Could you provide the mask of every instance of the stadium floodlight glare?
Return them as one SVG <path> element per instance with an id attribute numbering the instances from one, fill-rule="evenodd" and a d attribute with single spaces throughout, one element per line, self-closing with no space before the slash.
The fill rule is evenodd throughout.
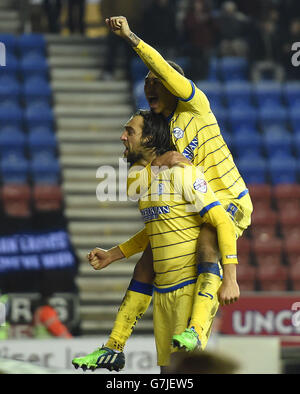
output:
<path id="1" fill-rule="evenodd" d="M 2 65 L 2 67 L 6 66 L 6 48 L 4 43 L 0 42 L 0 68 Z"/>

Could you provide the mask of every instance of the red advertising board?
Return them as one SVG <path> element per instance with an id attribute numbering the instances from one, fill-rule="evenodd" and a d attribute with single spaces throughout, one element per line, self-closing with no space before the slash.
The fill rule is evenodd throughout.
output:
<path id="1" fill-rule="evenodd" d="M 221 327 L 220 331 L 224 334 L 237 335 L 269 335 L 292 336 L 300 336 L 300 293 L 292 293 L 254 293 L 242 295 L 236 303 L 222 307 L 221 310 Z"/>

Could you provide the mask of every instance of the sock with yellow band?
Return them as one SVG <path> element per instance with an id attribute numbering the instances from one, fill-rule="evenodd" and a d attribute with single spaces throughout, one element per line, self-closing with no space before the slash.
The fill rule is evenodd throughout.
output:
<path id="1" fill-rule="evenodd" d="M 109 338 L 105 346 L 122 352 L 126 343 L 132 332 L 138 320 L 141 318 L 148 308 L 151 302 L 153 291 L 153 285 L 145 283 L 132 279 L 117 314 L 113 328 Z"/>
<path id="2" fill-rule="evenodd" d="M 219 305 L 217 293 L 222 282 L 222 278 L 218 263 L 202 263 L 197 266 L 198 276 L 197 281 L 195 285 L 194 298 L 192 313 L 188 328 L 194 328 L 198 334 L 200 340 L 202 349 L 206 346 L 208 329 L 211 325 L 212 320 L 216 313 Z"/>

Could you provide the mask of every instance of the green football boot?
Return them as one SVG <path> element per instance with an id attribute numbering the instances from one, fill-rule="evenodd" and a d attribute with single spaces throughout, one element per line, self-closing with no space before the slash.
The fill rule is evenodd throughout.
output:
<path id="1" fill-rule="evenodd" d="M 124 368 L 125 362 L 125 357 L 123 352 L 118 352 L 112 349 L 106 347 L 102 347 L 87 355 L 82 357 L 74 358 L 72 361 L 72 363 L 76 369 L 81 367 L 84 371 L 88 369 L 93 371 L 98 368 L 106 368 L 110 371 L 118 371 Z"/>
<path id="2" fill-rule="evenodd" d="M 180 334 L 172 336 L 172 343 L 174 347 L 178 347 L 179 349 L 183 349 L 187 351 L 191 351 L 199 349 L 201 349 L 201 342 L 199 338 L 198 334 L 193 327 L 186 330 Z"/>

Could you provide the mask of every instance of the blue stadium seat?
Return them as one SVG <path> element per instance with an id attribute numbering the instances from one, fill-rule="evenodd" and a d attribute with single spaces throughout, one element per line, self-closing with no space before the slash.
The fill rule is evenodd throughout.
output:
<path id="1" fill-rule="evenodd" d="M 241 106 L 243 105 L 236 107 L 232 107 L 228 109 L 228 120 L 231 127 L 235 129 L 243 124 L 247 124 L 250 128 L 251 127 L 255 128 L 257 124 L 257 112 L 255 108 L 250 106 Z"/>
<path id="2" fill-rule="evenodd" d="M 44 37 L 42 34 L 30 33 L 26 34 L 26 33 L 20 36 L 18 40 L 18 48 L 21 55 L 30 53 L 34 53 L 38 54 L 45 55 L 46 49 L 46 42 Z"/>
<path id="3" fill-rule="evenodd" d="M 40 152 L 55 154 L 57 147 L 57 142 L 55 133 L 50 131 L 50 132 L 46 131 L 41 128 L 36 128 L 32 130 L 31 130 L 28 135 L 28 145 L 30 153 L 34 155 L 35 153 Z"/>
<path id="4" fill-rule="evenodd" d="M 252 99 L 252 85 L 247 81 L 232 81 L 234 82 L 229 82 L 225 83 L 224 88 L 224 92 L 226 100 L 228 106 L 230 106 L 241 103 L 247 105 L 251 105 Z"/>
<path id="5" fill-rule="evenodd" d="M 283 129 L 284 130 L 269 129 L 263 133 L 263 137 L 264 147 L 266 153 L 268 157 L 277 156 L 283 156 L 292 157 L 292 138 L 289 132 Z"/>
<path id="6" fill-rule="evenodd" d="M 260 107 L 267 105 L 267 104 L 272 105 L 281 105 L 282 103 L 282 86 L 280 83 L 272 81 L 260 81 L 260 82 L 253 85 L 253 89 L 254 97 L 257 103 Z"/>
<path id="7" fill-rule="evenodd" d="M 294 134 L 292 138 L 292 143 L 295 149 L 296 154 L 298 158 L 299 161 L 300 157 L 300 133 L 296 133 L 298 134 Z"/>
<path id="8" fill-rule="evenodd" d="M 300 107 L 294 107 L 289 110 L 289 121 L 295 133 L 296 132 L 300 130 Z"/>
<path id="9" fill-rule="evenodd" d="M 286 103 L 290 108 L 297 106 L 299 107 L 300 105 L 300 82 L 293 81 L 295 82 L 286 82 L 283 86 L 283 96 Z"/>
<path id="10" fill-rule="evenodd" d="M 146 99 L 144 92 L 144 80 L 140 80 L 133 85 L 133 93 L 135 101 L 136 107 L 138 109 L 149 109 L 149 105 Z"/>
<path id="11" fill-rule="evenodd" d="M 224 130 L 221 130 L 221 134 L 229 149 L 232 150 L 233 150 L 234 146 L 233 145 L 233 141 L 231 133 L 228 132 Z"/>
<path id="12" fill-rule="evenodd" d="M 28 106 L 25 110 L 25 119 L 28 127 L 30 128 L 34 126 L 42 125 L 46 125 L 50 126 L 53 125 L 54 121 L 54 115 L 51 107 L 50 106 L 43 103 L 39 104 L 35 103 L 33 104 Z"/>
<path id="13" fill-rule="evenodd" d="M 283 157 L 285 156 L 280 157 L 276 156 L 277 157 L 272 157 L 268 159 L 268 169 L 271 181 L 273 185 L 284 183 L 288 183 L 292 184 L 297 182 L 297 160 L 292 157 Z"/>
<path id="14" fill-rule="evenodd" d="M 247 184 L 263 184 L 267 183 L 267 164 L 264 158 L 256 158 L 254 161 L 252 156 L 248 157 L 243 157 L 236 161 L 237 166 L 243 178 Z"/>
<path id="15" fill-rule="evenodd" d="M 208 81 L 218 81 L 220 77 L 219 74 L 219 59 L 215 57 L 212 56 L 210 59 L 208 70 L 207 82 Z"/>
<path id="16" fill-rule="evenodd" d="M 13 54 L 11 53 L 7 53 L 6 56 L 6 63 L 5 67 L 0 67 L 0 76 L 4 76 L 11 75 L 16 78 L 18 77 L 18 74 L 20 70 L 20 62 L 17 57 Z"/>
<path id="17" fill-rule="evenodd" d="M 18 105 L 20 96 L 21 90 L 21 85 L 17 79 L 12 75 L 1 75 L 0 73 L 0 101 L 5 101 L 10 100 L 11 102 L 16 101 L 16 105 L 17 103 Z"/>
<path id="18" fill-rule="evenodd" d="M 23 119 L 23 111 L 20 106 L 16 103 L 5 102 L 0 105 L 0 127 L 9 126 L 13 125 L 14 126 L 18 126 L 22 125 Z"/>
<path id="19" fill-rule="evenodd" d="M 136 57 L 131 60 L 130 69 L 130 71 L 133 82 L 138 82 L 145 79 L 146 76 L 149 70 L 148 69 L 141 59 L 137 57 Z"/>
<path id="20" fill-rule="evenodd" d="M 12 34 L 6 33 L 0 33 L 0 42 L 1 42 L 5 45 L 6 53 L 16 54 L 16 52 L 18 45 L 18 40 L 16 36 Z"/>
<path id="21" fill-rule="evenodd" d="M 220 106 L 213 109 L 213 112 L 215 116 L 221 130 L 226 129 L 227 129 L 228 121 L 228 114 L 227 110 L 223 107 Z"/>
<path id="22" fill-rule="evenodd" d="M 36 101 L 43 102 L 47 104 L 51 104 L 51 100 L 52 92 L 51 87 L 48 81 L 44 78 L 38 76 L 34 76 L 34 77 L 29 78 L 24 82 L 23 89 L 23 93 L 25 100 L 27 104 L 32 103 Z"/>
<path id="23" fill-rule="evenodd" d="M 223 88 L 221 83 L 217 81 L 207 82 L 209 81 L 198 81 L 197 85 L 205 94 L 209 100 L 212 107 L 215 106 L 220 106 L 224 105 L 223 100 Z"/>
<path id="24" fill-rule="evenodd" d="M 10 152 L 17 152 L 24 154 L 27 143 L 27 140 L 25 134 L 21 129 L 14 127 L 6 127 L 1 129 L 0 134 L 0 149 L 1 155 L 6 154 Z"/>
<path id="25" fill-rule="evenodd" d="M 283 106 L 276 105 L 272 105 L 268 104 L 258 109 L 258 117 L 261 128 L 267 128 L 269 127 L 281 125 L 282 127 L 286 127 L 288 119 L 288 113 L 287 109 Z"/>
<path id="26" fill-rule="evenodd" d="M 236 57 L 226 56 L 222 58 L 221 58 L 219 62 L 220 76 L 222 80 L 227 81 L 242 81 L 247 79 L 248 67 L 248 62 L 246 58 L 242 57 Z"/>
<path id="27" fill-rule="evenodd" d="M 254 158 L 258 157 L 258 158 L 262 156 L 262 147 L 263 147 L 261 135 L 257 133 L 258 134 L 254 134 L 241 133 L 234 135 L 233 141 L 235 156 L 241 158 L 246 157 L 244 156 L 250 157 L 250 156 Z"/>
<path id="28" fill-rule="evenodd" d="M 254 135 L 259 134 L 259 132 L 258 128 L 253 125 L 244 124 L 242 123 L 231 129 L 233 136 L 243 133 L 241 134 Z"/>
<path id="29" fill-rule="evenodd" d="M 1 167 L 2 183 L 26 183 L 28 179 L 28 172 L 29 168 L 28 161 L 23 155 L 17 152 L 10 152 L 9 154 L 2 156 L 1 161 Z"/>
<path id="30" fill-rule="evenodd" d="M 33 75 L 39 75 L 44 77 L 48 77 L 48 70 L 49 68 L 47 60 L 44 56 L 35 53 L 31 54 L 30 53 L 28 54 L 24 54 L 24 55 L 20 62 L 20 68 L 22 72 L 25 76 L 26 77 Z"/>
<path id="31" fill-rule="evenodd" d="M 36 183 L 58 184 L 60 180 L 60 166 L 59 161 L 54 155 L 49 153 L 45 155 L 45 152 L 40 152 L 42 153 L 35 154 L 32 158 L 30 162 L 30 170 L 33 181 Z"/>

